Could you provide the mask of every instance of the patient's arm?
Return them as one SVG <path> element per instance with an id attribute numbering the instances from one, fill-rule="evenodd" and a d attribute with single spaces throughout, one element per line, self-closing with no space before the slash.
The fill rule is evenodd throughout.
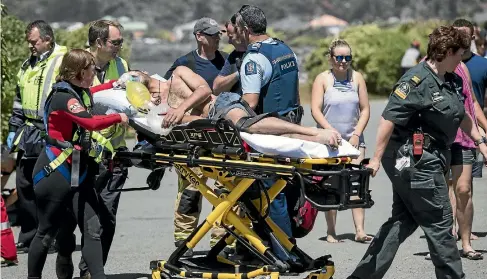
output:
<path id="1" fill-rule="evenodd" d="M 286 136 L 292 138 L 296 138 L 316 142 L 333 146 L 337 146 L 339 141 L 340 136 L 337 132 L 327 129 L 320 129 L 300 126 L 274 117 L 266 117 L 249 127 L 248 130 L 251 133 L 265 134 Z M 248 113 L 238 108 L 236 108 L 229 111 L 226 118 L 236 124 L 241 117 L 246 117 Z"/>
<path id="2" fill-rule="evenodd" d="M 190 69 L 183 66 L 178 66 L 172 75 L 182 79 L 186 85 L 190 88 L 193 93 L 186 99 L 183 102 L 178 109 L 183 109 L 184 111 L 188 111 L 194 108 L 210 98 L 212 91 L 206 81 L 200 76 L 195 73 Z"/>

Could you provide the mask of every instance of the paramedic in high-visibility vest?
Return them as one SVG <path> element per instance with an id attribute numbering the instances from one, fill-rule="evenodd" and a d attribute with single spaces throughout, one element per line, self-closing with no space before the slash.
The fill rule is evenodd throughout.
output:
<path id="1" fill-rule="evenodd" d="M 45 21 L 37 20 L 28 24 L 25 31 L 26 39 L 31 55 L 22 65 L 17 77 L 16 95 L 14 99 L 12 116 L 9 121 L 9 133 L 7 139 L 7 144 L 11 152 L 18 152 L 16 171 L 16 185 L 18 197 L 19 214 L 18 218 L 21 229 L 16 246 L 19 253 L 27 253 L 31 242 L 35 235 L 38 224 L 32 176 L 33 167 L 44 145 L 40 134 L 45 131 L 42 120 L 45 101 L 58 74 L 63 55 L 67 51 L 66 47 L 57 45 L 52 28 Z"/>
<path id="2" fill-rule="evenodd" d="M 123 28 L 119 23 L 108 20 L 97 20 L 91 24 L 88 33 L 89 52 L 95 57 L 96 75 L 93 82 L 93 86 L 103 84 L 113 80 L 118 80 L 120 76 L 129 70 L 128 64 L 124 59 L 119 56 L 124 41 L 122 32 Z M 111 192 L 107 189 L 122 189 L 125 183 L 128 173 L 128 167 L 121 165 L 115 165 L 112 172 L 108 172 L 105 165 L 100 164 L 100 172 L 96 182 L 102 201 L 104 208 L 101 213 L 105 215 L 102 219 L 103 223 L 103 230 L 101 238 L 103 249 L 103 259 L 105 265 L 115 231 L 116 221 L 116 215 L 120 198 L 120 192 Z M 99 132 L 110 141 L 113 147 L 116 151 L 127 150 L 125 140 L 126 132 L 126 128 L 120 124 L 116 124 Z M 82 257 L 79 265 L 81 278 L 90 278 L 87 265 Z"/>

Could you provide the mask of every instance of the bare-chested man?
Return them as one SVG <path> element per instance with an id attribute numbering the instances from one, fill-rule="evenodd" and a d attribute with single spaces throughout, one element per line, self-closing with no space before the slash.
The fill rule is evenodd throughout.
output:
<path id="1" fill-rule="evenodd" d="M 126 74 L 139 77 L 141 82 L 146 85 L 151 94 L 151 100 L 154 104 L 158 104 L 166 102 L 171 109 L 165 114 L 163 126 L 167 127 L 203 118 L 224 118 L 233 122 L 235 125 L 240 126 L 250 133 L 277 135 L 317 142 L 333 146 L 337 146 L 341 140 L 339 134 L 329 129 L 320 129 L 312 127 L 303 127 L 272 116 L 265 117 L 254 123 L 251 112 L 246 109 L 245 105 L 240 102 L 240 95 L 236 93 L 225 92 L 217 96 L 212 95 L 212 91 L 204 79 L 185 66 L 178 66 L 168 81 L 161 81 L 151 77 L 144 73 L 139 71 L 131 71 Z"/>

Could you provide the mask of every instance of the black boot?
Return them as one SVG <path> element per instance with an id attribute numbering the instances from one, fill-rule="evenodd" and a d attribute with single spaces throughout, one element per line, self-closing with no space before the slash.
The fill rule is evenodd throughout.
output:
<path id="1" fill-rule="evenodd" d="M 58 253 L 56 260 L 56 274 L 58 279 L 71 279 L 73 278 L 74 270 L 74 266 L 73 264 L 71 255 L 69 256 L 62 256 Z"/>

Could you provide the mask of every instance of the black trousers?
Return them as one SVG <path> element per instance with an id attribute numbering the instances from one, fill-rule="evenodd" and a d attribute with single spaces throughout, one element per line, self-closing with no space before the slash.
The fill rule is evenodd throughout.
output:
<path id="1" fill-rule="evenodd" d="M 120 199 L 121 192 L 111 192 L 112 189 L 122 189 L 125 183 L 128 173 L 128 168 L 124 166 L 115 166 L 112 173 L 108 171 L 104 165 L 100 164 L 99 171 L 100 173 L 96 180 L 96 188 L 98 189 L 100 201 L 100 219 L 102 226 L 101 240 L 103 253 L 103 264 L 105 265 L 107 260 L 110 248 L 114 237 L 116 225 L 116 216 Z M 80 276 L 83 276 L 87 273 L 88 269 L 86 262 L 83 256 L 82 256 L 79 264 Z"/>
<path id="2" fill-rule="evenodd" d="M 18 198 L 17 204 L 18 208 L 18 223 L 21 228 L 18 239 L 18 243 L 24 243 L 28 248 L 35 235 L 38 225 L 37 213 L 36 206 L 32 175 L 34 167 L 36 163 L 36 159 L 28 158 L 21 159 L 22 157 L 22 152 L 19 152 L 18 156 L 16 172 L 16 186 Z"/>
<path id="3" fill-rule="evenodd" d="M 104 272 L 101 239 L 101 225 L 99 216 L 100 206 L 98 195 L 95 189 L 94 184 L 96 170 L 89 166 L 86 179 L 77 188 L 71 188 L 70 182 L 57 169 L 34 186 L 34 190 L 37 201 L 37 209 L 39 221 L 39 227 L 29 249 L 28 264 L 28 278 L 40 278 L 46 259 L 48 250 L 54 238 L 56 238 L 59 256 L 68 257 L 75 251 L 76 245 L 74 231 L 77 225 L 82 233 L 81 250 L 93 279 L 106 279 Z M 34 169 L 34 175 L 50 162 L 44 152 L 39 157 Z M 81 166 L 86 166 L 86 162 L 81 161 Z M 65 163 L 66 168 L 71 168 Z"/>

